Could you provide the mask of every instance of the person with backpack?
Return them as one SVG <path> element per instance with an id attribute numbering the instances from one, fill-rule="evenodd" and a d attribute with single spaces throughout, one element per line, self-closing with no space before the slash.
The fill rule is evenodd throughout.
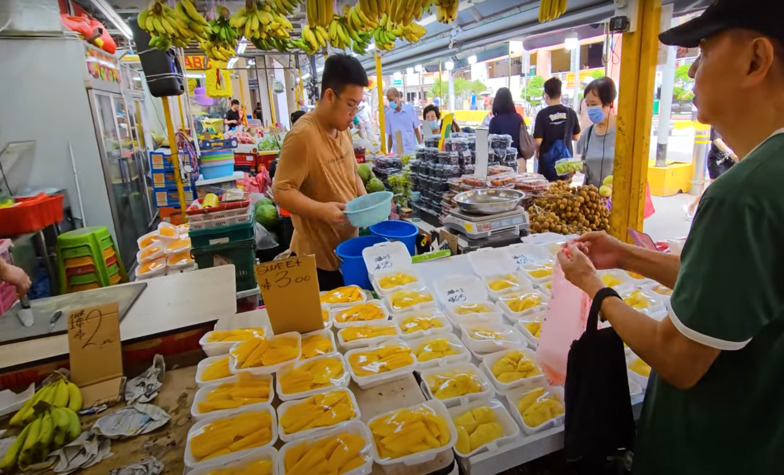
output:
<path id="1" fill-rule="evenodd" d="M 493 116 L 489 123 L 489 134 L 504 134 L 512 136 L 512 147 L 518 150 L 518 170 L 524 172 L 526 168 L 526 160 L 532 157 L 535 152 L 535 146 L 529 134 L 523 117 L 516 111 L 510 90 L 507 88 L 503 87 L 498 90 L 493 106 Z"/>
<path id="2" fill-rule="evenodd" d="M 587 114 L 592 124 L 581 136 L 576 149 L 585 164 L 585 184 L 601 187 L 605 178 L 613 174 L 615 150 L 616 128 L 616 117 L 614 111 L 614 102 L 617 96 L 617 87 L 610 77 L 603 77 L 593 81 L 586 86 L 584 93 Z"/>
<path id="3" fill-rule="evenodd" d="M 561 92 L 562 82 L 557 78 L 551 78 L 544 83 L 545 101 L 549 105 L 538 113 L 535 121 L 534 136 L 538 149 L 538 173 L 542 174 L 551 182 L 569 178 L 559 176 L 555 170 L 555 163 L 559 160 L 565 158 L 572 158 L 574 154 L 572 140 L 578 140 L 581 131 L 578 118 L 574 110 L 561 104 Z"/>

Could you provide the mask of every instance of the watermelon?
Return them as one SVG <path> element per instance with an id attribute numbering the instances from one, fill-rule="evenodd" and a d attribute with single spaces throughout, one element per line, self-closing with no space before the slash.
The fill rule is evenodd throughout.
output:
<path id="1" fill-rule="evenodd" d="M 274 205 L 264 204 L 257 207 L 254 214 L 255 220 L 262 225 L 265 229 L 270 230 L 276 229 L 279 223 L 279 217 L 277 209 Z"/>

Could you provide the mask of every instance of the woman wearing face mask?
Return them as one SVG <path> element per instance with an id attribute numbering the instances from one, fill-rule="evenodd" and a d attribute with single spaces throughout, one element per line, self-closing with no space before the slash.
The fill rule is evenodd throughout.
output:
<path id="1" fill-rule="evenodd" d="M 423 136 L 426 137 L 437 135 L 441 136 L 441 129 L 440 112 L 437 106 L 430 104 L 423 109 L 423 117 L 424 121 L 422 124 Z M 460 128 L 453 118 L 450 131 L 453 133 L 460 132 Z"/>
<path id="2" fill-rule="evenodd" d="M 585 89 L 584 95 L 588 116 L 592 124 L 580 138 L 577 145 L 576 151 L 581 154 L 585 165 L 586 172 L 585 184 L 600 187 L 604 178 L 613 174 L 615 146 L 616 118 L 614 110 L 614 102 L 617 96 L 617 90 L 613 81 L 608 77 L 593 80 Z"/>

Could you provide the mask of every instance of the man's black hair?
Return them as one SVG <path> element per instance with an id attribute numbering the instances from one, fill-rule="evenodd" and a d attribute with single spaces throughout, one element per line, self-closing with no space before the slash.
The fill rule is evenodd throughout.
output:
<path id="1" fill-rule="evenodd" d="M 291 121 L 291 125 L 293 126 L 296 121 L 304 115 L 305 115 L 305 112 L 300 110 L 296 110 L 298 111 L 293 112 L 290 117 Z"/>
<path id="2" fill-rule="evenodd" d="M 548 79 L 544 84 L 544 91 L 550 99 L 556 99 L 562 96 L 562 91 L 561 93 L 562 86 L 562 81 L 555 77 Z"/>
<path id="3" fill-rule="evenodd" d="M 234 105 L 238 105 L 240 104 L 239 100 L 235 99 L 234 98 L 231 102 L 232 107 Z"/>
<path id="4" fill-rule="evenodd" d="M 435 112 L 436 118 L 440 120 L 440 112 L 438 107 L 433 104 L 428 104 L 423 110 L 423 119 L 425 119 L 428 113 L 431 111 Z"/>
<path id="5" fill-rule="evenodd" d="M 344 54 L 332 54 L 326 59 L 322 76 L 321 96 L 324 97 L 326 90 L 331 89 L 337 94 L 341 93 L 346 85 L 355 85 L 364 87 L 368 87 L 369 83 L 367 75 L 360 62 L 355 57 Z"/>
<path id="6" fill-rule="evenodd" d="M 594 80 L 585 87 L 584 94 L 585 98 L 589 92 L 593 92 L 600 100 L 603 106 L 607 106 L 613 103 L 617 97 L 617 89 L 613 80 L 608 77 L 603 77 Z"/>
<path id="7" fill-rule="evenodd" d="M 493 115 L 506 114 L 514 114 L 516 111 L 513 99 L 510 90 L 505 87 L 501 87 L 496 94 L 493 103 L 492 111 Z"/>

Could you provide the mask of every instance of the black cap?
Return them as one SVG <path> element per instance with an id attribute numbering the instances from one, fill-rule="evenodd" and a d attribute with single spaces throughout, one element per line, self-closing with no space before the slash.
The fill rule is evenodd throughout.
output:
<path id="1" fill-rule="evenodd" d="M 758 31 L 770 37 L 784 42 L 784 27 L 781 22 L 784 17 L 784 0 L 714 0 L 712 5 L 707 8 L 700 16 L 660 34 L 659 39 L 663 44 L 681 46 L 691 48 L 699 46 L 700 41 L 723 31 L 731 29 L 749 29 Z"/>

